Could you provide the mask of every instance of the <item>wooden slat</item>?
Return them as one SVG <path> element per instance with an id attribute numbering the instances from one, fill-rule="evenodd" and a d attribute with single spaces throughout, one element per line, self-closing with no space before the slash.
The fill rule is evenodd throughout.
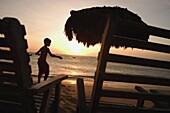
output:
<path id="1" fill-rule="evenodd" d="M 10 102 L 6 101 L 1 101 L 0 99 L 0 111 L 3 113 L 23 113 L 24 112 L 23 107 L 21 104 L 21 103 Z"/>
<path id="2" fill-rule="evenodd" d="M 17 81 L 17 76 L 15 74 L 11 74 L 5 73 L 4 74 L 0 74 L 0 81 L 3 82 L 9 82 L 16 83 Z"/>
<path id="3" fill-rule="evenodd" d="M 2 95 L 0 92 L 0 100 L 9 101 L 14 102 L 21 103 L 20 97 L 21 98 L 19 94 L 15 95 L 17 94 L 9 93 L 9 92 L 5 94 L 3 93 Z"/>
<path id="4" fill-rule="evenodd" d="M 2 34 L 7 32 L 8 31 L 7 26 L 7 25 L 4 21 L 0 20 L 0 33 Z"/>
<path id="5" fill-rule="evenodd" d="M 158 36 L 161 37 L 165 38 L 170 39 L 170 30 L 160 28 L 152 26 L 149 26 L 148 30 L 149 30 L 150 35 Z"/>
<path id="6" fill-rule="evenodd" d="M 134 39 L 126 37 L 119 36 L 115 35 L 114 34 L 112 39 L 111 37 L 111 42 L 109 43 L 116 45 L 120 45 L 130 47 L 141 49 L 144 49 L 154 51 L 168 53 L 170 53 L 170 45 L 166 45 L 152 42 L 148 42 Z"/>
<path id="7" fill-rule="evenodd" d="M 123 19 L 118 18 L 120 19 L 117 19 L 117 24 L 116 22 L 117 26 L 115 27 L 121 28 L 121 26 L 123 30 L 123 27 L 132 28 L 137 29 L 141 31 L 145 30 L 146 32 L 145 28 L 146 30 L 148 26 L 147 25 L 147 24 L 137 22 Z M 114 22 L 113 20 L 112 22 Z M 127 28 L 126 30 L 128 30 Z"/>
<path id="8" fill-rule="evenodd" d="M 13 93 L 15 96 L 15 92 L 17 95 L 19 91 L 20 91 L 22 90 L 18 88 L 20 87 L 17 87 L 17 84 L 13 83 L 5 83 L 2 85 L 0 85 L 0 92 L 3 93 Z"/>
<path id="9" fill-rule="evenodd" d="M 22 44 L 20 44 L 20 46 L 19 46 L 15 44 L 12 44 L 11 47 L 16 49 L 16 48 L 23 51 L 26 51 L 27 47 L 28 49 L 28 44 L 26 38 L 25 40 L 23 36 L 23 39 L 17 40 L 19 41 L 18 44 L 21 40 Z M 23 48 L 18 48 L 21 46 L 21 47 Z M 11 38 L 12 38 L 12 37 L 11 36 Z M 15 54 L 16 54 L 16 53 L 15 52 Z"/>
<path id="10" fill-rule="evenodd" d="M 104 80 L 109 81 L 122 82 L 133 83 L 146 84 L 155 85 L 159 85 L 170 86 L 170 79 L 161 78 L 151 77 L 150 77 L 146 75 L 141 75 L 143 76 L 139 75 L 132 75 L 128 74 L 124 75 L 126 74 L 114 73 L 106 73 L 104 76 Z"/>
<path id="11" fill-rule="evenodd" d="M 69 77 L 66 75 L 59 75 L 55 77 L 47 80 L 38 84 L 34 85 L 30 88 L 28 92 L 31 94 L 39 94 L 43 92 L 52 87 L 55 87 L 56 84 Z"/>
<path id="12" fill-rule="evenodd" d="M 10 44 L 12 43 L 8 42 L 10 41 L 5 38 L 0 38 L 0 47 L 10 47 Z"/>
<path id="13" fill-rule="evenodd" d="M 14 102 L 21 103 L 21 98 L 20 91 L 23 91 L 21 89 L 17 89 L 19 88 L 15 86 L 17 85 L 12 85 L 11 83 L 9 84 L 4 85 L 4 84 L 0 86 L 1 90 L 0 88 L 0 101 L 3 101 L 1 100 L 5 101 Z"/>
<path id="14" fill-rule="evenodd" d="M 118 28 L 126 29 L 125 28 L 128 30 L 128 28 L 132 29 L 133 27 L 134 31 L 136 29 L 140 32 L 148 33 L 148 34 L 160 37 L 161 38 L 165 38 L 170 39 L 170 30 L 165 29 L 156 27 L 149 25 L 142 24 L 137 22 L 131 21 L 120 19 L 117 21 L 117 24 Z"/>
<path id="15" fill-rule="evenodd" d="M 2 95 L 9 95 L 18 96 L 20 91 L 22 91 L 22 89 L 17 87 L 16 85 L 9 84 L 5 84 L 7 85 L 0 86 L 1 90 L 0 88 L 0 94 Z M 7 97 L 8 97 L 9 96 L 7 96 Z"/>
<path id="16" fill-rule="evenodd" d="M 170 109 L 161 109 L 155 108 L 157 109 L 153 108 L 152 109 L 146 108 L 139 108 L 124 106 L 112 105 L 112 107 L 102 106 L 103 107 L 98 107 L 98 111 L 100 111 L 100 113 L 169 113 L 170 111 Z"/>
<path id="17" fill-rule="evenodd" d="M 131 21 L 120 19 L 117 21 L 117 25 L 118 29 L 120 28 L 126 30 L 132 29 L 139 32 L 144 33 L 148 33 L 146 34 L 157 36 L 161 38 L 165 38 L 170 39 L 170 30 L 165 29 L 156 27 L 149 25 L 142 24 L 137 22 Z"/>
<path id="18" fill-rule="evenodd" d="M 109 62 L 113 62 L 122 63 L 131 64 L 145 66 L 155 67 L 159 68 L 163 68 L 170 69 L 170 62 L 166 61 L 154 60 L 152 59 L 140 58 L 128 56 L 119 55 L 113 54 L 109 54 L 107 59 Z"/>
<path id="19" fill-rule="evenodd" d="M 4 59 L 11 60 L 13 59 L 12 56 L 11 52 L 6 50 L 0 50 L 0 59 Z"/>
<path id="20" fill-rule="evenodd" d="M 116 25 L 116 30 L 120 30 L 126 32 L 127 31 L 133 33 L 148 34 L 150 34 L 146 31 L 148 31 L 148 27 L 147 24 L 137 22 L 133 21 L 126 20 L 120 19 L 118 19 Z M 114 22 L 113 20 L 112 22 Z M 112 25 L 111 26 L 112 28 Z"/>
<path id="21" fill-rule="evenodd" d="M 20 92 L 25 91 L 23 90 L 17 86 L 17 84 L 9 82 L 4 82 L 6 83 L 0 84 L 0 107 L 1 105 L 0 110 L 3 105 L 3 109 L 9 110 L 11 110 L 11 112 L 17 110 L 17 111 L 23 108 L 22 104 L 21 103 L 21 96 Z M 7 108 L 8 106 L 8 109 Z"/>
<path id="22" fill-rule="evenodd" d="M 0 67 L 1 71 L 4 71 L 15 72 L 15 67 L 13 63 L 4 62 L 0 62 Z"/>
<path id="23" fill-rule="evenodd" d="M 119 90 L 109 90 L 103 89 L 101 95 L 103 97 L 109 97 L 122 98 L 133 99 L 137 99 L 152 100 L 156 100 L 154 101 L 158 100 L 168 102 L 170 101 L 170 95 L 153 94 L 146 93 L 132 92 L 121 90 L 117 91 Z"/>
<path id="24" fill-rule="evenodd" d="M 12 41 L 6 38 L 0 38 L 0 47 L 14 47 L 15 49 L 15 46 L 18 46 L 16 45 L 15 44 L 11 42 Z M 26 39 L 22 39 L 25 40 L 21 43 L 23 43 L 23 48 L 27 49 L 28 47 L 27 40 Z M 24 37 L 23 36 L 23 38 L 24 38 Z"/>

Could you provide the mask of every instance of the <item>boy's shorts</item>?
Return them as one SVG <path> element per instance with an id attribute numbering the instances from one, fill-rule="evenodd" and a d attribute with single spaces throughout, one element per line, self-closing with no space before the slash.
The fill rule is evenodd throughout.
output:
<path id="1" fill-rule="evenodd" d="M 40 75 L 44 74 L 49 75 L 49 66 L 47 62 L 45 61 L 38 60 L 39 73 Z"/>

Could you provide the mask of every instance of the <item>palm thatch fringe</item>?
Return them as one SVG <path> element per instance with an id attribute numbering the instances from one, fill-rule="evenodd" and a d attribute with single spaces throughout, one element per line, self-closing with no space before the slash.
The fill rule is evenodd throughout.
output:
<path id="1" fill-rule="evenodd" d="M 101 42 L 101 38 L 108 16 L 112 19 L 112 21 L 116 20 L 117 18 L 134 21 L 134 22 L 138 22 L 143 24 L 146 25 L 141 19 L 138 15 L 130 11 L 125 8 L 117 7 L 96 7 L 88 8 L 76 11 L 73 11 L 73 9 L 70 13 L 71 15 L 67 20 L 65 24 L 65 34 L 68 38 L 70 42 L 73 38 L 74 35 L 78 41 L 84 43 L 85 46 L 89 47 L 90 45 L 94 45 Z M 149 37 L 149 35 L 142 35 L 141 33 L 141 36 L 134 36 L 131 38 L 139 38 L 139 39 L 147 41 Z M 129 32 L 121 32 L 120 33 L 125 35 L 123 36 L 127 36 L 129 35 L 131 36 L 136 34 L 132 34 Z"/>

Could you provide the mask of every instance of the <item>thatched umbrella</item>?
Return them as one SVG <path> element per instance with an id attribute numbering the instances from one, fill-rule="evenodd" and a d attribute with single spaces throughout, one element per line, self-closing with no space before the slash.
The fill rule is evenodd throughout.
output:
<path id="1" fill-rule="evenodd" d="M 116 6 L 117 7 L 98 7 L 88 8 L 76 11 L 73 11 L 73 9 L 70 13 L 71 15 L 67 20 L 65 26 L 65 33 L 69 40 L 70 42 L 73 38 L 73 34 L 75 36 L 78 41 L 79 42 L 83 42 L 88 48 L 89 46 L 90 45 L 94 45 L 101 42 L 101 37 L 104 30 L 104 28 L 108 18 L 108 15 L 112 20 L 110 21 L 114 21 L 114 19 L 118 18 L 122 19 L 129 20 L 136 22 L 142 23 L 142 24 L 146 25 L 137 14 L 135 14 L 125 8 L 121 8 Z M 147 41 L 149 37 L 149 35 L 142 35 L 134 36 L 136 35 L 128 32 L 126 33 L 121 32 L 121 34 L 125 34 L 122 36 L 129 36 L 133 38 L 138 38 L 142 40 L 146 40 Z"/>

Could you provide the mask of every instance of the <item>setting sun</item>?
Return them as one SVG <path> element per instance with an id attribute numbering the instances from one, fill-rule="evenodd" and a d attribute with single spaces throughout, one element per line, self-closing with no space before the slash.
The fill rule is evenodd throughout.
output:
<path id="1" fill-rule="evenodd" d="M 87 55 L 97 56 L 95 55 L 98 53 L 100 46 L 98 43 L 96 46 L 92 46 L 88 47 L 84 46 L 83 43 L 78 43 L 78 41 L 74 38 L 73 40 L 67 43 L 66 47 L 67 47 L 64 51 L 65 53 L 75 55 L 84 55 L 82 56 Z"/>
<path id="2" fill-rule="evenodd" d="M 78 43 L 78 42 L 74 37 L 73 40 L 69 41 L 68 40 L 67 38 L 59 38 L 63 36 L 62 35 L 57 37 L 57 38 L 54 37 L 56 35 L 52 36 L 50 36 L 55 38 L 53 38 L 53 42 L 50 48 L 56 53 L 66 54 L 71 55 L 76 55 L 91 56 L 96 56 L 98 53 L 100 48 L 100 44 L 96 44 L 95 46 L 86 47 L 86 46 L 82 44 L 84 43 Z"/>
<path id="3" fill-rule="evenodd" d="M 82 44 L 78 44 L 78 43 L 75 39 L 73 40 L 72 40 L 68 46 L 69 48 L 67 49 L 71 50 L 69 51 L 73 53 L 71 54 L 77 55 L 82 53 L 83 49 L 83 45 Z"/>

